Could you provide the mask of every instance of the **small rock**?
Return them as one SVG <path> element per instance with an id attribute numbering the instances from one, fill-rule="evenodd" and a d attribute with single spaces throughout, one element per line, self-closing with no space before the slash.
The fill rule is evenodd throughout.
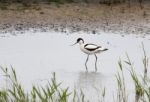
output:
<path id="1" fill-rule="evenodd" d="M 43 10 L 42 12 L 41 10 L 40 14 L 44 14 Z"/>
<path id="2" fill-rule="evenodd" d="M 93 29 L 92 34 L 96 34 L 96 31 L 94 30 Z"/>

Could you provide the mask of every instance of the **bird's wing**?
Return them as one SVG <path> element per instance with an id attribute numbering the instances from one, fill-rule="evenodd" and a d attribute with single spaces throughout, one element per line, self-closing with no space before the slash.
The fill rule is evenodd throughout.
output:
<path id="1" fill-rule="evenodd" d="M 94 44 L 87 44 L 83 47 L 86 49 L 91 51 L 94 50 L 95 50 L 99 48 L 101 48 L 101 46 L 98 46 Z"/>

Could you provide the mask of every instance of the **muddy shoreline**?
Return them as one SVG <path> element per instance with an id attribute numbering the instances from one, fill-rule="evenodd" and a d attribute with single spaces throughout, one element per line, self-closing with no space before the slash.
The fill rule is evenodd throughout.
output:
<path id="1" fill-rule="evenodd" d="M 21 7 L 21 5 L 13 5 L 13 4 L 9 6 L 4 10 L 0 9 L 0 35 L 4 37 L 5 33 L 9 33 L 13 35 L 17 32 L 21 34 L 24 32 L 29 30 L 35 32 L 39 31 L 44 32 L 52 30 L 53 31 L 65 33 L 69 34 L 75 32 L 83 31 L 85 32 L 95 34 L 100 32 L 98 31 L 110 32 L 120 34 L 140 34 L 145 35 L 150 34 L 150 3 L 147 3 L 143 4 L 143 8 L 142 10 L 137 2 L 137 4 L 133 3 L 130 8 L 128 4 L 111 5 L 111 6 L 106 5 L 92 4 L 88 4 L 82 3 L 84 4 L 69 4 L 57 5 L 53 4 L 49 5 L 47 4 L 33 5 L 29 7 L 25 8 Z"/>

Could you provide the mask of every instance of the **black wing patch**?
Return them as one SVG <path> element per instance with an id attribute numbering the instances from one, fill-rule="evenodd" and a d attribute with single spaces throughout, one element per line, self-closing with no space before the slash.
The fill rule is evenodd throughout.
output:
<path id="1" fill-rule="evenodd" d="M 101 48 L 101 46 L 98 46 L 94 44 L 87 44 L 83 47 L 86 49 L 90 51 L 93 51 L 99 48 Z M 90 48 L 86 47 L 89 45 L 94 45 L 96 47 L 94 48 Z"/>

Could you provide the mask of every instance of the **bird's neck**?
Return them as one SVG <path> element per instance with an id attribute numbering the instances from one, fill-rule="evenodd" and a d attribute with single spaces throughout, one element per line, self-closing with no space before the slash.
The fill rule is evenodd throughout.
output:
<path id="1" fill-rule="evenodd" d="M 79 44 L 80 45 L 84 44 L 84 42 L 82 41 L 80 41 Z"/>

